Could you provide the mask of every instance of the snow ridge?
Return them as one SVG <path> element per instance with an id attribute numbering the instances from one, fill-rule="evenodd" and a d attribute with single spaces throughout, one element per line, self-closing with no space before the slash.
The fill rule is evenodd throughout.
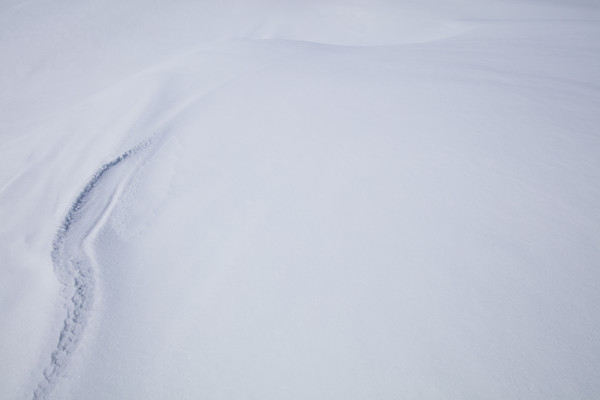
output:
<path id="1" fill-rule="evenodd" d="M 130 149 L 114 159 L 104 164 L 99 168 L 88 182 L 72 204 L 55 236 L 51 255 L 55 273 L 63 286 L 63 294 L 65 298 L 66 317 L 56 347 L 51 354 L 49 363 L 44 370 L 42 380 L 38 384 L 33 394 L 33 399 L 38 400 L 47 398 L 58 379 L 66 367 L 72 355 L 81 339 L 87 323 L 88 315 L 93 306 L 95 279 L 93 265 L 84 248 L 84 242 L 101 219 L 111 200 L 110 196 L 100 213 L 88 226 L 82 226 L 86 223 L 84 206 L 93 198 L 95 193 L 109 172 L 136 153 L 145 149 L 151 144 L 152 140 L 148 139 Z M 84 229 L 85 234 L 79 234 L 73 230 Z"/>

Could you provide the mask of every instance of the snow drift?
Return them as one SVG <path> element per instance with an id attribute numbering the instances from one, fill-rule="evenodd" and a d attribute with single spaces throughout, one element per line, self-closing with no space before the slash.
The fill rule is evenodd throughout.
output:
<path id="1" fill-rule="evenodd" d="M 600 291 L 600 135 L 600 42 L 599 7 L 586 1 L 282 1 L 64 2 L 12 0 L 0 5 L 0 188 L 0 312 L 3 328 L 0 334 L 0 398 L 161 398 L 259 399 L 472 398 L 596 398 L 600 392 Z"/>

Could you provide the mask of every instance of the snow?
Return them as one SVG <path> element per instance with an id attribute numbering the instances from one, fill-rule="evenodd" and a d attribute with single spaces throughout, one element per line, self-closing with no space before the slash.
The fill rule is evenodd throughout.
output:
<path id="1" fill-rule="evenodd" d="M 298 1 L 100 1 L 83 3 L 11 0 L 0 4 L 0 223 L 0 399 L 210 398 L 312 399 L 419 398 L 425 399 L 596 398 L 600 393 L 600 134 L 600 8 L 592 1 L 348 0 Z"/>

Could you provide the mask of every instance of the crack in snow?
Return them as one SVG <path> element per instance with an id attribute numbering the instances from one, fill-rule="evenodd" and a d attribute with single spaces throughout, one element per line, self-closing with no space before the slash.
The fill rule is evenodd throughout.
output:
<path id="1" fill-rule="evenodd" d="M 33 399 L 38 400 L 47 398 L 59 377 L 66 367 L 82 336 L 86 326 L 89 313 L 93 305 L 95 281 L 94 272 L 91 261 L 85 252 L 84 243 L 88 234 L 80 235 L 73 235 L 73 230 L 77 225 L 83 215 L 84 208 L 109 171 L 120 164 L 131 156 L 149 146 L 153 142 L 149 139 L 126 151 L 118 157 L 102 165 L 91 178 L 72 204 L 54 238 L 51 256 L 55 272 L 63 287 L 63 294 L 65 298 L 66 315 L 62 329 L 59 335 L 57 346 L 50 355 L 50 362 L 43 371 L 43 378 L 38 384 L 33 394 Z M 105 206 L 98 217 L 88 228 L 87 232 L 91 232 L 106 211 Z"/>

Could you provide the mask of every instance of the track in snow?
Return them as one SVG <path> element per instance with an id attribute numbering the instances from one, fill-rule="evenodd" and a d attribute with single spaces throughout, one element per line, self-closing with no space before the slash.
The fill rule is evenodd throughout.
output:
<path id="1" fill-rule="evenodd" d="M 109 196 L 106 202 L 90 210 L 85 210 L 85 206 L 94 198 L 98 188 L 113 169 L 138 152 L 143 150 L 153 143 L 150 139 L 132 148 L 113 160 L 101 166 L 85 186 L 71 206 L 56 234 L 53 242 L 52 259 L 55 272 L 58 278 L 63 285 L 63 293 L 65 300 L 66 315 L 63 327 L 60 332 L 57 345 L 50 356 L 50 361 L 43 371 L 43 377 L 37 386 L 33 394 L 33 400 L 46 399 L 67 365 L 80 340 L 86 327 L 88 316 L 93 304 L 94 296 L 95 276 L 91 259 L 86 253 L 84 242 L 100 221 L 110 205 L 112 196 Z"/>

